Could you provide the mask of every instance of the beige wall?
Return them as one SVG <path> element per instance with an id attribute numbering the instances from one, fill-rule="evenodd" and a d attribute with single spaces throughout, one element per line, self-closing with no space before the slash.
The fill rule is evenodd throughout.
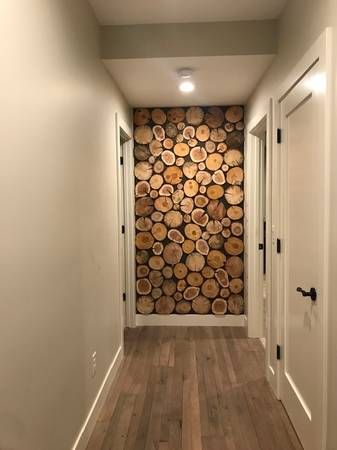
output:
<path id="1" fill-rule="evenodd" d="M 274 95 L 275 91 L 299 59 L 327 26 L 333 27 L 334 41 L 333 55 L 334 73 L 334 97 L 332 101 L 332 123 L 336 122 L 337 104 L 336 78 L 337 74 L 337 0 L 289 0 L 286 8 L 281 18 L 279 32 L 279 53 L 274 62 L 249 101 L 246 112 L 247 123 L 254 118 L 258 117 L 264 113 L 268 99 Z M 337 197 L 337 153 L 336 149 L 337 135 L 337 128 L 333 124 L 331 172 L 331 219 L 330 223 L 331 231 L 330 240 L 331 258 L 330 298 L 329 313 L 330 327 L 329 332 L 330 336 L 329 343 L 329 381 L 328 398 L 329 406 L 327 450 L 335 450 L 337 446 L 337 428 L 335 424 L 337 415 L 337 359 L 336 355 L 337 339 L 337 285 L 335 281 L 337 262 L 337 209 L 334 202 Z"/>
<path id="2" fill-rule="evenodd" d="M 84 0 L 13 0 L 0 2 L 1 56 L 0 87 L 0 202 L 1 206 L 0 235 L 0 448 L 20 450 L 69 450 L 81 427 L 106 372 L 120 344 L 120 324 L 116 294 L 116 216 L 115 111 L 119 112 L 125 121 L 129 121 L 129 109 L 99 60 L 98 29 L 90 9 Z M 97 353 L 97 376 L 91 379 L 89 362 L 95 349 Z"/>

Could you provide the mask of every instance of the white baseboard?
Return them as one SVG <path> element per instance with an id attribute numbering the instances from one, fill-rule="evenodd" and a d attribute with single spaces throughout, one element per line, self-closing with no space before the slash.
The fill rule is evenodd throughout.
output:
<path id="1" fill-rule="evenodd" d="M 246 315 L 201 315 L 193 314 L 181 315 L 177 314 L 165 315 L 154 314 L 148 315 L 136 314 L 136 325 L 139 326 L 221 326 L 242 327 L 246 326 L 247 322 Z"/>
<path id="2" fill-rule="evenodd" d="M 108 370 L 97 394 L 91 407 L 86 419 L 71 450 L 85 450 L 88 444 L 91 435 L 93 431 L 99 416 L 101 410 L 109 392 L 112 383 L 115 377 L 123 359 L 123 354 L 122 347 L 119 348 Z"/>

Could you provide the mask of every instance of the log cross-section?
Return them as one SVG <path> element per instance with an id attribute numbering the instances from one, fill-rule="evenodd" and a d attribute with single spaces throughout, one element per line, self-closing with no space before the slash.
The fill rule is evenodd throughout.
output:
<path id="1" fill-rule="evenodd" d="M 216 315 L 233 314 L 242 314 L 244 310 L 244 108 L 238 104 L 232 106 L 135 108 L 134 113 L 134 184 L 136 265 L 136 309 L 138 314 L 212 314 Z"/>

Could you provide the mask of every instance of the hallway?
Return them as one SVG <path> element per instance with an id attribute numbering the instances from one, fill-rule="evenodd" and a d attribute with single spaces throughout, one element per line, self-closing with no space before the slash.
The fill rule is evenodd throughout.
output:
<path id="1" fill-rule="evenodd" d="M 0 197 L 0 270 L 0 450 L 337 450 L 337 282 L 337 126 L 337 0 L 172 0 L 5 0 L 0 3 L 1 42 Z"/>
<path id="2" fill-rule="evenodd" d="M 302 448 L 282 406 L 275 398 L 264 376 L 264 351 L 259 339 L 246 339 L 243 328 L 203 327 L 139 327 L 125 331 L 125 359 L 114 383 L 88 446 L 86 450 L 183 450 L 298 450 Z"/>

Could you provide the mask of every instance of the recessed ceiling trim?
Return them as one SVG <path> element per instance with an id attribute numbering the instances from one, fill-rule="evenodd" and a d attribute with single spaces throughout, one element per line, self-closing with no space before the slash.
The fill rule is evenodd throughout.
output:
<path id="1" fill-rule="evenodd" d="M 111 59 L 153 58 L 172 57 L 185 57 L 239 55 L 256 55 L 275 54 L 277 50 L 277 22 L 273 20 L 265 20 L 261 21 L 252 21 L 204 23 L 148 25 L 118 26 L 107 26 L 101 27 L 101 46 L 102 58 L 106 60 Z"/>

